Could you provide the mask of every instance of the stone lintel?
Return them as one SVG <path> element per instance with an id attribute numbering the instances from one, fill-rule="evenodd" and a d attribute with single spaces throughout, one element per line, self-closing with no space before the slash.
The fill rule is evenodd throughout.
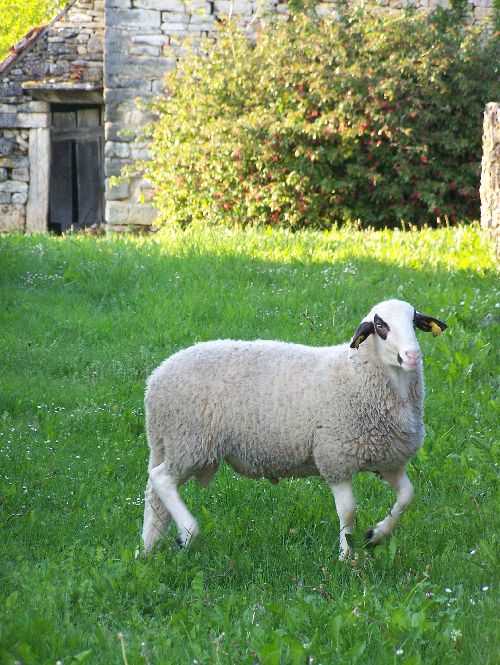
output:
<path id="1" fill-rule="evenodd" d="M 27 128 L 48 127 L 50 123 L 50 119 L 48 113 L 24 113 L 0 113 L 0 127 L 7 128 Z"/>

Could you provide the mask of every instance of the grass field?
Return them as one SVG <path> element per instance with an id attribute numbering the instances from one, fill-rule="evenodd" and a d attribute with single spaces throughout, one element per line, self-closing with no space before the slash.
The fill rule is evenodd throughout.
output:
<path id="1" fill-rule="evenodd" d="M 0 445 L 0 665 L 84 664 L 215 664 L 308 665 L 351 664 L 492 664 L 498 662 L 497 480 L 498 424 L 497 398 L 499 294 L 493 254 L 476 226 L 420 232 L 360 232 L 349 229 L 327 233 L 205 230 L 166 233 L 149 239 L 33 236 L 0 237 L 1 328 Z M 393 539 L 369 554 L 363 551 L 360 534 L 386 513 L 393 500 L 391 491 L 369 474 L 357 477 L 359 559 L 344 565 L 337 560 L 338 523 L 329 487 L 319 479 L 281 481 L 277 486 L 238 478 L 224 467 L 207 490 L 190 483 L 182 492 L 200 523 L 202 534 L 189 551 L 178 551 L 173 528 L 149 559 L 137 558 L 147 461 L 142 400 L 146 378 L 162 359 L 178 349 L 208 338 L 274 338 L 322 346 L 347 340 L 374 302 L 396 296 L 447 322 L 450 328 L 440 339 L 421 334 L 426 380 L 426 441 L 409 470 L 417 494 Z"/>

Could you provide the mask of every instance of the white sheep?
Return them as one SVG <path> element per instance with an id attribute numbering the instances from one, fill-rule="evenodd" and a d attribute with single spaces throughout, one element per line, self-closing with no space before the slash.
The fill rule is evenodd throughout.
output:
<path id="1" fill-rule="evenodd" d="M 150 448 L 149 477 L 146 494 L 143 534 L 144 547 L 146 554 L 165 532 L 173 518 L 178 527 L 178 543 L 184 547 L 200 532 L 197 522 L 180 497 L 178 487 L 194 476 L 203 487 L 208 485 L 223 459 L 238 473 L 253 478 L 265 477 L 275 483 L 280 478 L 320 475 L 328 482 L 332 490 L 340 522 L 340 559 L 345 558 L 351 553 L 346 536 L 352 533 L 356 508 L 351 477 L 359 471 L 376 472 L 395 489 L 397 500 L 389 515 L 366 533 L 366 543 L 375 544 L 390 534 L 412 500 L 413 488 L 404 467 L 420 448 L 424 435 L 422 361 L 414 327 L 438 335 L 448 326 L 434 318 L 420 313 L 407 303 L 392 299 L 376 305 L 358 327 L 351 343 L 319 348 L 273 341 L 240 341 L 222 340 L 198 344 L 174 354 L 163 362 L 149 377 L 145 399 L 148 443 Z"/>

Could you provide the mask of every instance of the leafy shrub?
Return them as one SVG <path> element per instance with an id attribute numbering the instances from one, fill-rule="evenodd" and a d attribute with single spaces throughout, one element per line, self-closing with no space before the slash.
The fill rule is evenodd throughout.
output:
<path id="1" fill-rule="evenodd" d="M 361 220 L 364 225 L 395 226 L 402 220 L 419 225 L 447 216 L 450 221 L 478 218 L 478 194 L 483 106 L 498 93 L 498 71 L 493 40 L 485 43 L 476 30 L 463 25 L 456 13 L 439 11 L 426 16 L 410 10 L 391 14 L 359 7 L 347 10 L 339 19 L 321 18 L 305 11 L 292 14 L 289 20 L 268 17 L 254 44 L 230 22 L 221 26 L 217 39 L 188 54 L 166 81 L 167 96 L 154 104 L 159 120 L 150 129 L 152 160 L 144 164 L 162 220 L 186 225 L 193 220 L 242 224 L 266 223 L 294 228 L 306 226 L 326 228 L 336 221 Z"/>

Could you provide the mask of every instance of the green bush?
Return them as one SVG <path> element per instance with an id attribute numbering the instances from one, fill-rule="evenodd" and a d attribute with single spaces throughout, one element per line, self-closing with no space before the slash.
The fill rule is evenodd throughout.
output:
<path id="1" fill-rule="evenodd" d="M 391 14 L 360 7 L 346 10 L 340 19 L 320 18 L 306 11 L 294 13 L 289 20 L 268 17 L 254 44 L 232 23 L 222 24 L 217 39 L 191 52 L 167 78 L 166 96 L 155 104 L 158 120 L 150 129 L 152 160 L 142 165 L 152 185 L 161 220 L 186 225 L 193 220 L 239 224 L 267 223 L 278 226 L 327 228 L 337 221 L 358 220 L 373 227 L 396 226 L 403 220 L 420 226 L 446 217 L 451 221 L 478 218 L 483 105 L 498 96 L 498 67 L 493 39 L 486 43 L 476 30 L 463 25 L 457 14 L 440 10 L 427 16 L 410 10 Z"/>

